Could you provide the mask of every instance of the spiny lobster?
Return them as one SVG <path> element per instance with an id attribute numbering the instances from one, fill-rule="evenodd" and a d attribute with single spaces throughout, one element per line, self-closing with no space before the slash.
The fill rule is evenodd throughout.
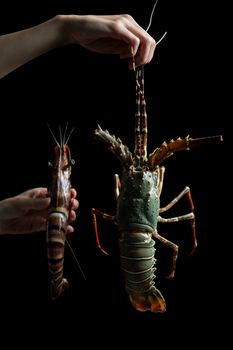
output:
<path id="1" fill-rule="evenodd" d="M 115 193 L 117 204 L 116 216 L 109 215 L 94 208 L 91 209 L 96 242 L 99 248 L 105 253 L 99 242 L 96 215 L 104 219 L 114 221 L 117 226 L 119 234 L 119 247 L 122 271 L 124 276 L 126 290 L 133 307 L 140 311 L 166 312 L 166 303 L 161 293 L 155 286 L 155 242 L 152 236 L 172 249 L 173 253 L 172 267 L 168 277 L 172 278 L 174 276 L 178 254 L 178 246 L 172 242 L 159 235 L 157 231 L 157 222 L 166 223 L 190 220 L 192 228 L 192 253 L 197 245 L 195 227 L 195 216 L 193 211 L 194 207 L 189 187 L 185 187 L 180 194 L 164 207 L 160 208 L 160 196 L 162 191 L 165 167 L 159 165 L 176 152 L 189 149 L 202 143 L 222 141 L 222 135 L 197 138 L 186 137 L 164 142 L 147 157 L 147 122 L 146 105 L 144 93 L 144 66 L 136 67 L 136 102 L 135 125 L 135 144 L 134 155 L 130 152 L 127 146 L 123 145 L 121 140 L 99 126 L 95 131 L 95 138 L 105 143 L 121 162 L 123 168 L 121 181 L 116 173 L 115 178 Z M 190 212 L 184 215 L 165 219 L 160 214 L 168 210 L 181 199 L 186 194 L 190 207 Z"/>

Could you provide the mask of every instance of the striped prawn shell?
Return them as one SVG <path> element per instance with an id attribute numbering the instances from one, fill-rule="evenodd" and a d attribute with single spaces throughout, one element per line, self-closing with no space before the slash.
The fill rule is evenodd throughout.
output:
<path id="1" fill-rule="evenodd" d="M 50 276 L 50 291 L 52 300 L 58 299 L 69 286 L 68 281 L 63 277 L 64 265 L 64 258 L 66 235 L 69 218 L 71 198 L 71 184 L 70 180 L 71 172 L 71 161 L 70 150 L 66 143 L 61 145 L 57 144 L 54 149 L 54 162 L 52 166 L 52 175 L 51 184 L 49 192 L 51 199 L 47 224 L 47 248 L 48 264 Z"/>

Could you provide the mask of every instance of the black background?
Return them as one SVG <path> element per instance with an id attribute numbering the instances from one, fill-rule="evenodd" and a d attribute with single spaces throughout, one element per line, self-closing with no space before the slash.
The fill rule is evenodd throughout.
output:
<path id="1" fill-rule="evenodd" d="M 92 333 L 98 329 L 98 337 L 93 341 L 111 346 L 117 340 L 123 343 L 123 335 L 128 335 L 129 339 L 153 345 L 157 343 L 166 344 L 167 340 L 172 340 L 174 344 L 187 347 L 195 342 L 226 339 L 227 331 L 226 315 L 230 307 L 228 297 L 228 269 L 229 259 L 227 253 L 229 230 L 225 225 L 227 219 L 224 186 L 226 182 L 224 160 L 226 143 L 203 146 L 190 151 L 177 154 L 165 162 L 166 170 L 161 202 L 163 206 L 177 195 L 186 185 L 190 186 L 195 207 L 198 247 L 193 257 L 188 257 L 191 228 L 185 223 L 159 226 L 159 233 L 181 246 L 174 280 L 168 281 L 163 278 L 170 264 L 168 249 L 157 245 L 157 275 L 156 284 L 167 301 L 167 312 L 162 315 L 136 312 L 131 306 L 125 294 L 119 266 L 116 228 L 110 223 L 99 222 L 101 242 L 109 253 L 109 257 L 103 256 L 96 247 L 91 225 L 90 207 L 94 207 L 111 214 L 115 213 L 113 173 L 121 173 L 120 163 L 104 146 L 93 139 L 93 132 L 98 123 L 120 138 L 133 150 L 135 91 L 134 78 L 126 63 L 115 56 L 95 54 L 75 45 L 52 51 L 28 63 L 2 79 L 0 83 L 1 119 L 0 125 L 1 163 L 0 195 L 2 199 L 36 186 L 47 186 L 47 165 L 54 143 L 46 125 L 48 122 L 54 132 L 68 121 L 70 126 L 75 128 L 69 143 L 75 163 L 72 176 L 73 187 L 77 189 L 80 204 L 71 241 L 73 249 L 86 276 L 85 282 L 68 249 L 65 258 L 65 273 L 70 282 L 70 290 L 62 300 L 54 303 L 49 301 L 45 233 L 17 236 L 0 236 L 0 270 L 1 278 L 0 305 L 2 312 L 2 323 L 15 334 L 19 330 L 18 339 L 27 342 L 27 328 L 36 333 L 36 340 L 48 332 L 53 339 L 70 339 L 78 344 L 81 338 L 88 342 Z M 225 126 L 227 94 L 223 93 L 224 87 L 225 67 L 222 63 L 226 48 L 223 39 L 225 23 L 219 28 L 219 21 L 224 18 L 226 9 L 211 1 L 197 2 L 159 0 L 149 33 L 157 40 L 167 31 L 167 35 L 157 48 L 152 62 L 145 67 L 145 89 L 148 119 L 148 152 L 151 152 L 165 140 L 188 135 L 195 137 L 223 134 L 225 139 Z M 149 0 L 137 5 L 134 1 L 59 1 L 10 2 L 0 6 L 0 29 L 3 34 L 35 25 L 58 13 L 97 14 L 129 13 L 146 29 L 154 2 Z M 180 215 L 187 210 L 184 199 L 169 215 Z M 106 337 L 110 330 L 113 335 L 112 342 L 107 344 Z M 90 337 L 83 336 L 86 330 Z"/>

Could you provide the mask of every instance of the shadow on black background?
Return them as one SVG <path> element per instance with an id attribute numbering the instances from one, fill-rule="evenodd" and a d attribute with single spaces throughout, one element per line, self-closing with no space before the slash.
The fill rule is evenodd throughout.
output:
<path id="1" fill-rule="evenodd" d="M 113 334 L 112 342 L 123 339 L 123 335 L 146 344 L 166 343 L 174 336 L 178 345 L 188 346 L 186 337 L 192 345 L 203 337 L 207 341 L 226 337 L 225 332 L 219 332 L 220 325 L 227 327 L 224 313 L 228 310 L 227 297 L 227 258 L 225 237 L 229 230 L 223 229 L 225 175 L 222 166 L 225 143 L 203 146 L 190 151 L 177 154 L 165 162 L 166 171 L 161 201 L 163 205 L 176 196 L 186 185 L 190 186 L 195 206 L 198 247 L 194 255 L 187 258 L 192 228 L 185 223 L 159 226 L 159 233 L 180 245 L 180 251 L 175 278 L 171 281 L 163 279 L 170 262 L 168 249 L 157 244 L 157 273 L 156 284 L 167 301 L 167 312 L 162 315 L 136 312 L 131 306 L 125 294 L 119 264 L 116 227 L 108 223 L 99 222 L 99 230 L 102 243 L 110 253 L 109 257 L 103 256 L 96 247 L 91 225 L 90 208 L 94 207 L 111 214 L 115 213 L 113 173 L 121 173 L 120 163 L 104 146 L 93 139 L 93 132 L 98 123 L 120 138 L 132 151 L 133 145 L 135 90 L 133 73 L 128 70 L 127 63 L 115 57 L 95 54 L 74 45 L 55 50 L 38 58 L 13 72 L 1 80 L 1 182 L 0 187 L 1 199 L 35 186 L 47 186 L 47 164 L 54 144 L 46 125 L 48 122 L 53 130 L 66 123 L 75 128 L 69 143 L 75 162 L 72 177 L 73 185 L 77 190 L 80 203 L 72 241 L 72 246 L 86 276 L 85 282 L 68 249 L 65 258 L 65 274 L 70 282 L 70 289 L 65 297 L 57 302 L 51 304 L 48 293 L 48 282 L 45 240 L 45 233 L 19 236 L 0 236 L 0 269 L 1 277 L 0 302 L 5 328 L 20 333 L 18 340 L 26 341 L 27 335 L 21 330 L 25 327 L 41 337 L 48 332 L 57 338 L 67 338 L 79 342 L 82 337 L 88 343 L 94 331 L 98 331 L 101 342 L 105 343 L 106 332 Z M 224 134 L 224 110 L 222 97 L 220 73 L 217 68 L 218 57 L 215 48 L 213 36 L 216 32 L 213 16 L 207 16 L 210 7 L 199 9 L 179 0 L 176 5 L 160 0 L 149 33 L 158 40 L 166 30 L 167 35 L 157 48 L 153 60 L 145 69 L 145 89 L 148 119 L 148 152 L 159 146 L 164 140 L 189 135 L 196 137 Z M 147 26 L 153 1 L 147 1 L 140 5 L 127 1 L 53 1 L 48 8 L 47 2 L 29 3 L 22 1 L 13 8 L 1 5 L 1 32 L 6 33 L 39 23 L 58 13 L 94 13 L 99 14 L 130 13 L 143 27 Z M 175 215 L 182 215 L 184 200 L 175 208 Z M 217 9 L 211 4 L 211 11 L 216 15 Z M 90 332 L 90 338 L 85 336 L 85 331 Z M 216 62 L 214 74 L 212 68 Z"/>

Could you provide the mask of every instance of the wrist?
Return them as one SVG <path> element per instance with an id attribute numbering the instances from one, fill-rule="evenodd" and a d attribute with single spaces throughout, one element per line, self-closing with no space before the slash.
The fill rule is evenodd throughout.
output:
<path id="1" fill-rule="evenodd" d="M 52 19 L 57 35 L 57 46 L 63 46 L 74 43 L 75 42 L 75 38 L 73 35 L 73 30 L 72 25 L 73 27 L 73 20 L 75 16 L 75 23 L 77 20 L 78 15 L 57 15 Z"/>
<path id="2" fill-rule="evenodd" d="M 52 45 L 54 48 L 66 45 L 67 44 L 66 31 L 66 24 L 65 15 L 56 15 L 48 21 L 46 22 L 49 27 L 48 33 L 49 32 L 50 33 L 53 44 Z"/>

